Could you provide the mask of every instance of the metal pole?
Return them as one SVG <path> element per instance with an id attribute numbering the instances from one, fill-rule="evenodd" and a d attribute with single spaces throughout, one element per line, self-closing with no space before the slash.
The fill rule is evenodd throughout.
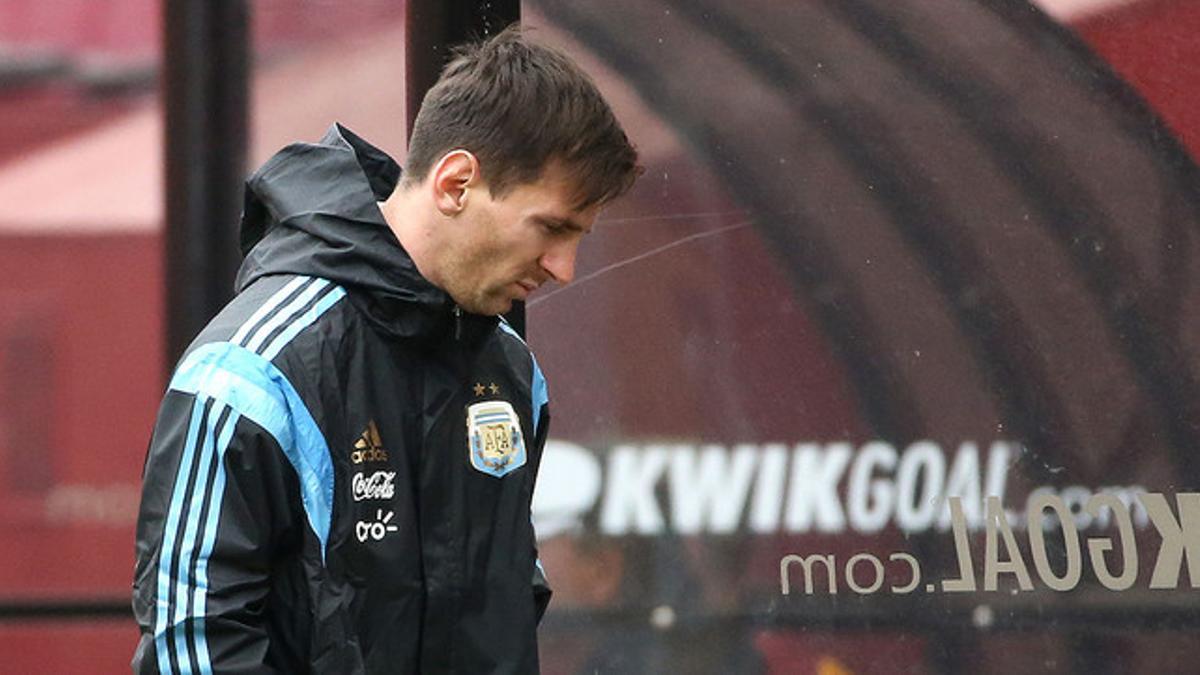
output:
<path id="1" fill-rule="evenodd" d="M 407 134 L 411 136 L 414 122 L 424 96 L 436 81 L 454 45 L 494 35 L 520 18 L 520 0 L 408 0 L 406 8 L 406 104 Z M 520 335 L 525 336 L 525 308 L 523 302 L 516 302 L 506 318 Z"/>
<path id="2" fill-rule="evenodd" d="M 166 333 L 168 362 L 174 362 L 204 325 L 233 295 L 233 282 L 239 262 L 237 231 L 246 163 L 249 52 L 248 11 L 246 0 L 164 0 L 164 76 L 166 175 L 165 239 L 168 324 Z"/>

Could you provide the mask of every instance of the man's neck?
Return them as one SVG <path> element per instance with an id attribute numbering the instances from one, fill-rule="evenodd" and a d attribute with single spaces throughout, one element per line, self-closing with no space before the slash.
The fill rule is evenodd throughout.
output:
<path id="1" fill-rule="evenodd" d="M 385 202 L 380 202 L 379 207 L 385 220 L 422 275 L 436 285 L 440 285 L 436 277 L 436 268 L 432 254 L 437 246 L 437 230 L 429 220 L 429 214 L 436 210 L 422 202 L 420 186 L 408 186 L 400 184 Z"/>

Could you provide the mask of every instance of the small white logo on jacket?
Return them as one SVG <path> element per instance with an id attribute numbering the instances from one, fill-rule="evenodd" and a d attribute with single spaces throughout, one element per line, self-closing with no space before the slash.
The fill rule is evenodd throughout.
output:
<path id="1" fill-rule="evenodd" d="M 394 479 L 396 472 L 386 471 L 377 471 L 369 476 L 361 472 L 355 474 L 352 480 L 352 492 L 354 501 L 375 500 L 389 500 L 393 498 L 395 490 Z"/>
<path id="2" fill-rule="evenodd" d="M 383 540 L 387 533 L 398 531 L 398 525 L 390 523 L 394 516 L 394 511 L 389 511 L 385 514 L 383 510 L 379 509 L 376 514 L 376 518 L 374 522 L 368 521 L 358 521 L 356 524 L 356 536 L 360 542 L 365 542 L 369 539 L 377 541 Z"/>

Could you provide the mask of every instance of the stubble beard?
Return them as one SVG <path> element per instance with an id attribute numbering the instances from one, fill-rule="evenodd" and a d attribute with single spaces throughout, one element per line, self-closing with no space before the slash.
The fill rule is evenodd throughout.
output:
<path id="1" fill-rule="evenodd" d="M 497 287 L 489 286 L 486 272 L 494 263 L 495 256 L 490 255 L 486 247 L 480 247 L 472 251 L 457 251 L 447 259 L 444 277 L 444 290 L 452 297 L 461 309 L 470 313 L 490 316 L 502 314 L 510 309 L 514 298 L 507 293 L 507 284 Z"/>

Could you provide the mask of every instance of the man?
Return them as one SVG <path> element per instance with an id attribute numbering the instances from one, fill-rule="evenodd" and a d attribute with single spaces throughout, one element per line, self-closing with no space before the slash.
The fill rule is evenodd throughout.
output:
<path id="1" fill-rule="evenodd" d="M 626 191 L 639 171 L 634 150 L 591 81 L 568 59 L 510 30 L 459 53 L 427 96 L 414 127 L 404 180 L 391 158 L 337 124 L 320 143 L 289 145 L 249 178 L 241 233 L 246 258 L 237 278 L 239 294 L 202 332 L 179 363 L 161 408 L 147 457 L 139 525 L 133 606 L 142 631 L 133 666 L 140 672 L 529 673 L 538 671 L 535 627 L 550 596 L 537 559 L 528 509 L 548 423 L 546 382 L 527 347 L 497 315 L 547 281 L 570 282 L 578 245 L 602 205 Z"/>

